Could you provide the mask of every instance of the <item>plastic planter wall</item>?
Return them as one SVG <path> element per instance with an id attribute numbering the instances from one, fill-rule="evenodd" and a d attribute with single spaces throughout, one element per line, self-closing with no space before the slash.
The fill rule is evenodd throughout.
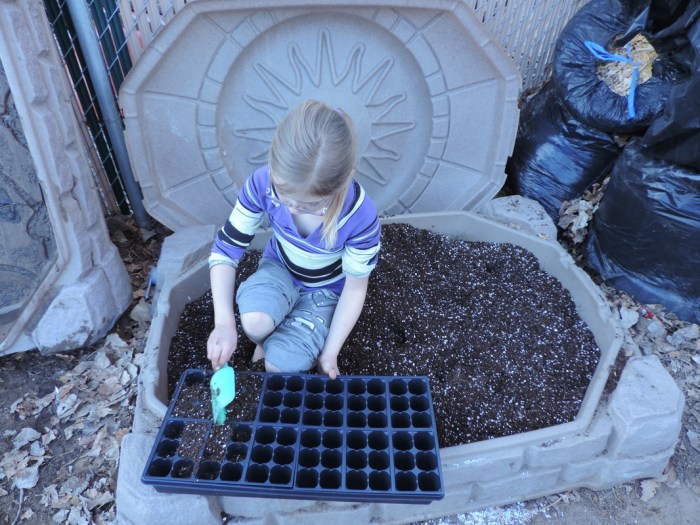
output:
<path id="1" fill-rule="evenodd" d="M 683 399 L 674 382 L 656 359 L 632 358 L 612 396 L 600 399 L 610 368 L 621 346 L 621 331 L 601 293 L 559 245 L 467 212 L 427 213 L 384 218 L 384 223 L 402 222 L 466 240 L 517 244 L 533 252 L 543 269 L 559 280 L 572 296 L 579 314 L 591 329 L 601 350 L 601 358 L 575 421 L 518 435 L 440 449 L 445 497 L 426 506 L 408 506 L 379 503 L 350 504 L 293 500 L 263 500 L 245 497 L 189 496 L 163 494 L 139 484 L 156 432 L 166 412 L 166 368 L 168 349 L 185 305 L 201 296 L 210 288 L 206 258 L 215 227 L 202 227 L 186 230 L 166 239 L 159 265 L 159 289 L 156 310 L 147 346 L 133 433 L 125 438 L 117 495 L 118 510 L 127 524 L 176 518 L 183 513 L 202 515 L 211 516 L 211 523 L 217 523 L 217 511 L 263 520 L 282 515 L 299 523 L 311 523 L 330 518 L 350 525 L 358 522 L 402 523 L 443 516 L 550 494 L 582 486 L 597 489 L 637 478 L 659 476 L 672 454 L 680 428 Z M 262 247 L 267 238 L 266 231 L 256 235 L 254 248 Z M 630 402 L 653 391 L 655 397 L 647 403 Z"/>

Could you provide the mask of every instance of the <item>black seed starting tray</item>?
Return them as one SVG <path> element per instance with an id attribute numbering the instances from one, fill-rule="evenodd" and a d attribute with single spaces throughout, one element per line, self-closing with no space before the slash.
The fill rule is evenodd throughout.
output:
<path id="1" fill-rule="evenodd" d="M 211 418 L 208 371 L 190 369 L 183 372 L 144 469 L 141 480 L 160 491 L 197 494 L 372 502 L 425 503 L 444 498 L 444 491 L 437 435 L 428 379 L 424 377 L 377 377 L 343 376 L 334 380 L 319 375 L 236 372 L 236 400 L 248 398 L 258 403 L 253 418 L 240 419 L 229 404 L 225 425 L 215 426 Z M 253 410 L 239 407 L 243 416 L 253 416 Z M 257 402 L 254 397 L 257 393 L 245 389 L 260 389 Z M 187 398 L 187 412 L 179 403 Z"/>

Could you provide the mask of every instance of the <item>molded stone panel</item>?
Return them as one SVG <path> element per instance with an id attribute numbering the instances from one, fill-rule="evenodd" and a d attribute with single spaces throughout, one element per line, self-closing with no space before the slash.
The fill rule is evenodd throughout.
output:
<path id="1" fill-rule="evenodd" d="M 623 457 L 635 457 L 666 450 L 675 446 L 681 429 L 681 422 L 677 415 L 682 413 L 685 402 L 683 395 L 673 379 L 656 356 L 652 355 L 641 358 L 631 358 L 620 377 L 618 386 L 611 398 L 609 412 L 614 423 L 614 430 L 609 449 Z"/>
<path id="2" fill-rule="evenodd" d="M 517 97 L 521 82 L 517 69 L 466 3 L 426 0 L 353 2 L 334 0 L 311 6 L 306 1 L 245 1 L 201 0 L 187 4 L 160 32 L 130 72 L 120 91 L 120 101 L 125 117 L 127 144 L 135 174 L 142 186 L 146 208 L 159 221 L 174 230 L 200 224 L 221 224 L 226 219 L 244 180 L 265 161 L 273 131 L 287 112 L 307 98 L 319 99 L 351 115 L 359 138 L 357 175 L 382 213 L 393 213 L 475 209 L 495 196 L 505 180 L 504 165 L 513 145 L 518 116 Z"/>
<path id="3" fill-rule="evenodd" d="M 104 336 L 131 301 L 131 287 L 128 275 L 117 250 L 110 241 L 93 178 L 92 169 L 72 106 L 72 95 L 41 0 L 0 3 L 0 93 L 3 106 L 0 110 L 0 298 L 0 355 L 37 348 L 44 353 L 69 350 L 95 342 Z"/>
<path id="4" fill-rule="evenodd" d="M 0 297 L 0 341 L 4 340 L 22 311 L 24 305 L 34 293 L 56 257 L 56 246 L 46 207 L 33 163 L 5 73 L 0 63 L 0 154 L 2 167 L 0 171 L 0 283 L 2 290 Z"/>

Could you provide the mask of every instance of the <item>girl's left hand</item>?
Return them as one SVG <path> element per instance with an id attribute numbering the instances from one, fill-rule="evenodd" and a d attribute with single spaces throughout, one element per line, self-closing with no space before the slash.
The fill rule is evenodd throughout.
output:
<path id="1" fill-rule="evenodd" d="M 318 367 L 319 371 L 323 373 L 328 375 L 330 379 L 335 379 L 339 374 L 337 363 L 337 356 L 323 353 L 319 356 L 318 363 Z"/>

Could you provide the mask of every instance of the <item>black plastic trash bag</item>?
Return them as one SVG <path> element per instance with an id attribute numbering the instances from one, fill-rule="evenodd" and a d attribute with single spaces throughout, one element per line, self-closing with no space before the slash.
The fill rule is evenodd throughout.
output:
<path id="1" fill-rule="evenodd" d="M 593 0 L 577 12 L 567 24 L 560 35 L 555 46 L 553 65 L 553 77 L 560 98 L 576 118 L 589 126 L 611 133 L 637 133 L 645 131 L 652 121 L 662 113 L 672 84 L 680 72 L 678 67 L 666 58 L 658 58 L 654 61 L 652 78 L 637 85 L 633 94 L 635 114 L 633 118 L 628 117 L 628 98 L 617 94 L 596 74 L 598 62 L 586 46 L 586 42 L 593 42 L 605 48 L 629 26 L 630 20 L 618 0 Z"/>
<path id="2" fill-rule="evenodd" d="M 694 51 L 693 74 L 689 79 L 672 87 L 664 112 L 660 117 L 653 121 L 643 138 L 643 142 L 647 149 L 648 154 L 654 157 L 700 170 L 700 21 L 696 21 L 694 25 L 687 35 L 690 42 L 690 47 Z"/>
<path id="3" fill-rule="evenodd" d="M 625 33 L 615 39 L 614 45 L 618 47 L 625 44 L 640 32 L 646 34 L 660 49 L 678 49 L 687 45 L 686 32 L 700 16 L 700 0 L 619 0 L 630 21 Z"/>
<path id="4" fill-rule="evenodd" d="M 539 201 L 556 224 L 559 218 L 559 208 L 564 200 L 580 197 L 589 186 L 605 177 L 621 151 L 610 134 L 589 127 L 576 120 L 561 104 L 557 97 L 553 86 L 550 82 L 537 94 L 526 103 L 521 113 L 519 126 L 513 154 L 508 163 L 506 169 L 512 187 L 518 194 Z"/>
<path id="5" fill-rule="evenodd" d="M 627 146 L 613 168 L 599 208 L 592 221 L 586 245 L 587 262 L 611 285 L 632 295 L 638 300 L 650 304 L 662 304 L 681 319 L 692 322 L 700 322 L 700 272 L 697 265 L 700 260 L 700 172 L 651 158 L 644 152 L 638 140 Z"/>

